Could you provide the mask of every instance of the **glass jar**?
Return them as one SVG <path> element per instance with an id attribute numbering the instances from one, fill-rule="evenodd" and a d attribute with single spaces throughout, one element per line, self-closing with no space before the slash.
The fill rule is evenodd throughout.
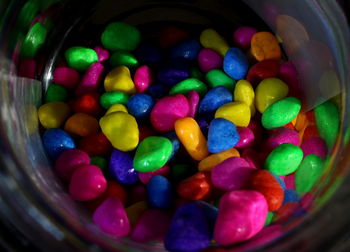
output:
<path id="1" fill-rule="evenodd" d="M 338 2 L 318 0 L 264 0 L 220 1 L 206 0 L 156 1 L 150 0 L 118 1 L 112 0 L 90 1 L 39 0 L 19 1 L 0 1 L 1 32 L 0 77 L 0 167 L 0 205 L 2 246 L 8 249 L 19 249 L 26 247 L 46 251 L 100 251 L 104 250 L 125 251 L 164 251 L 162 244 L 139 244 L 127 239 L 117 239 L 103 233 L 92 223 L 89 212 L 81 205 L 71 199 L 52 171 L 52 163 L 46 156 L 41 141 L 36 111 L 42 100 L 42 95 L 52 80 L 52 70 L 60 59 L 60 52 L 69 44 L 77 44 L 81 41 L 92 46 L 99 45 L 99 35 L 105 24 L 112 20 L 120 20 L 142 27 L 146 35 L 152 35 L 152 29 L 158 25 L 175 24 L 197 32 L 204 28 L 213 27 L 228 38 L 234 27 L 241 25 L 252 25 L 261 30 L 270 29 L 279 36 L 289 60 L 293 62 L 299 74 L 301 91 L 305 97 L 305 111 L 331 98 L 339 107 L 341 120 L 338 138 L 328 158 L 328 165 L 312 193 L 315 199 L 307 207 L 307 213 L 290 219 L 284 223 L 283 235 L 267 237 L 263 242 L 249 245 L 245 248 L 261 251 L 305 251 L 349 248 L 346 241 L 350 218 L 348 211 L 350 207 L 350 176 L 349 172 L 350 156 L 347 141 L 349 137 L 349 118 L 348 113 L 350 98 L 348 92 L 350 83 L 348 70 L 349 58 L 349 29 Z M 25 61 L 21 54 L 21 46 L 30 26 L 40 21 L 48 31 L 45 41 L 34 59 Z M 229 247 L 228 251 L 237 251 Z"/>

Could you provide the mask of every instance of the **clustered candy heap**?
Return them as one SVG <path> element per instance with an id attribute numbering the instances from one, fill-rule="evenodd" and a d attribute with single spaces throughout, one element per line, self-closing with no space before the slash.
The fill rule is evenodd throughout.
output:
<path id="1" fill-rule="evenodd" d="M 291 62 L 284 61 L 278 40 L 270 32 L 260 32 L 250 27 L 240 27 L 232 34 L 233 49 L 214 29 L 207 29 L 202 32 L 198 41 L 184 30 L 174 27 L 166 27 L 159 34 L 158 46 L 141 43 L 141 33 L 137 28 L 122 22 L 108 24 L 101 36 L 102 45 L 93 49 L 77 46 L 68 48 L 65 53 L 65 62 L 58 65 L 53 73 L 53 83 L 49 86 L 45 96 L 45 104 L 39 108 L 38 114 L 41 125 L 45 128 L 43 143 L 49 156 L 55 161 L 55 172 L 67 186 L 72 199 L 83 202 L 93 212 L 92 221 L 105 232 L 116 237 L 129 237 L 137 242 L 164 241 L 165 248 L 171 251 L 196 251 L 219 245 L 226 246 L 254 239 L 261 239 L 262 234 L 282 229 L 280 224 L 295 213 L 303 214 L 312 198 L 311 190 L 322 174 L 325 160 L 336 139 L 339 125 L 339 110 L 330 100 L 308 112 L 301 112 L 302 102 L 296 70 Z"/>

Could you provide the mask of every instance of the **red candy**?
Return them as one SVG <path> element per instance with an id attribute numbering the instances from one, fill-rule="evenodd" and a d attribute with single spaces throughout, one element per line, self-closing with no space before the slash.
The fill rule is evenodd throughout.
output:
<path id="1" fill-rule="evenodd" d="M 91 156 L 107 156 L 111 153 L 112 149 L 112 145 L 111 144 L 105 135 L 101 132 L 94 135 L 83 137 L 80 142 L 79 148 L 87 153 Z"/>
<path id="2" fill-rule="evenodd" d="M 177 44 L 183 40 L 187 38 L 189 38 L 189 34 L 185 31 L 176 27 L 170 26 L 168 27 L 167 27 L 161 31 L 159 36 L 160 38 L 160 46 L 164 48 L 168 48 L 172 47 Z"/>
<path id="3" fill-rule="evenodd" d="M 88 114 L 93 116 L 97 116 L 101 113 L 102 109 L 99 102 L 100 96 L 98 93 L 90 93 L 82 96 L 72 102 L 71 105 L 72 110 L 77 113 L 83 113 Z"/>
<path id="4" fill-rule="evenodd" d="M 252 85 L 256 85 L 260 83 L 263 80 L 269 78 L 275 77 L 278 75 L 279 71 L 280 65 L 279 61 L 275 60 L 265 60 L 260 62 L 259 62 L 250 68 L 246 78 Z"/>
<path id="5" fill-rule="evenodd" d="M 212 187 L 210 180 L 210 176 L 209 173 L 201 172 L 199 172 L 194 175 L 180 182 L 177 187 L 177 192 L 180 196 L 181 197 L 188 200 L 200 200 L 207 199 L 210 195 Z"/>

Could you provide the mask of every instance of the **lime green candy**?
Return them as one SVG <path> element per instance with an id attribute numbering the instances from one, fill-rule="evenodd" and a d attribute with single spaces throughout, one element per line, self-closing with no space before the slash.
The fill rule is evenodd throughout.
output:
<path id="1" fill-rule="evenodd" d="M 265 225 L 265 227 L 271 224 L 272 221 L 275 214 L 272 212 L 268 212 L 267 218 L 266 219 L 264 227 Z"/>
<path id="2" fill-rule="evenodd" d="M 326 102 L 316 107 L 315 107 L 314 111 L 316 122 L 317 128 L 320 135 L 326 142 L 329 149 L 331 149 L 337 138 L 339 129 L 340 121 L 340 117 L 338 108 L 335 104 L 330 101 L 326 101 Z"/>
<path id="3" fill-rule="evenodd" d="M 97 166 L 101 168 L 102 171 L 106 171 L 108 166 L 108 162 L 105 158 L 98 156 L 93 156 L 95 157 L 91 157 L 90 162 L 92 164 Z"/>
<path id="4" fill-rule="evenodd" d="M 141 34 L 139 30 L 135 27 L 131 25 L 121 22 L 115 22 L 108 25 L 103 32 L 101 37 L 101 41 L 104 47 L 112 51 L 121 50 L 132 51 L 136 49 L 141 39 Z"/>
<path id="5" fill-rule="evenodd" d="M 264 168 L 277 175 L 282 175 L 280 176 L 288 175 L 296 171 L 301 162 L 303 158 L 303 152 L 300 147 L 289 143 L 284 143 L 275 148 L 268 156 L 265 162 Z"/>
<path id="6" fill-rule="evenodd" d="M 65 53 L 65 57 L 69 66 L 70 67 L 75 69 L 79 71 L 85 71 L 89 66 L 98 61 L 98 57 L 96 52 L 93 49 L 82 47 L 75 46 L 77 47 L 72 47 L 68 49 Z"/>
<path id="7" fill-rule="evenodd" d="M 213 69 L 207 73 L 205 77 L 207 82 L 208 82 L 209 86 L 213 88 L 219 86 L 224 86 L 231 91 L 233 91 L 235 88 L 236 81 L 227 75 L 221 70 L 217 69 Z"/>
<path id="8" fill-rule="evenodd" d="M 139 63 L 136 57 L 132 54 L 126 51 L 117 51 L 113 53 L 110 59 L 110 62 L 113 67 L 121 66 L 125 66 L 129 68 L 136 68 L 139 64 Z"/>
<path id="9" fill-rule="evenodd" d="M 295 174 L 295 184 L 296 190 L 299 195 L 309 192 L 321 176 L 324 167 L 323 162 L 318 156 L 314 154 L 309 154 L 311 155 L 306 156 L 300 165 Z"/>
<path id="10" fill-rule="evenodd" d="M 262 116 L 262 125 L 267 129 L 274 129 L 285 125 L 292 121 L 298 114 L 300 112 L 301 106 L 301 101 L 298 99 L 294 97 L 289 97 L 282 99 L 272 104 L 268 107 L 266 109 L 263 113 Z"/>
<path id="11" fill-rule="evenodd" d="M 45 42 L 47 31 L 45 27 L 40 23 L 39 22 L 32 26 L 31 28 L 28 32 L 25 38 L 21 48 L 21 57 L 26 58 L 34 58 L 39 50 Z"/>
<path id="12" fill-rule="evenodd" d="M 164 166 L 169 159 L 171 155 L 172 151 L 172 144 L 170 140 L 164 137 L 155 136 L 151 136 L 144 139 L 139 145 L 136 151 L 133 163 L 135 170 L 142 172 L 149 172 L 157 170 Z"/>
<path id="13" fill-rule="evenodd" d="M 103 94 L 100 98 L 100 102 L 101 106 L 105 109 L 109 109 L 112 105 L 117 104 L 121 104 L 126 105 L 128 102 L 128 95 L 127 95 L 124 93 L 118 91 L 114 91 L 112 92 L 108 92 Z"/>
<path id="14" fill-rule="evenodd" d="M 188 78 L 178 83 L 174 86 L 173 86 L 169 92 L 170 95 L 179 94 L 181 94 L 186 95 L 188 91 L 194 90 L 198 92 L 201 96 L 205 94 L 207 91 L 208 90 L 206 85 L 201 81 L 197 79 L 193 78 Z"/>
<path id="15" fill-rule="evenodd" d="M 51 84 L 48 88 L 45 94 L 45 103 L 54 102 L 65 102 L 68 98 L 68 92 L 66 88 L 61 85 L 53 84 Z"/>

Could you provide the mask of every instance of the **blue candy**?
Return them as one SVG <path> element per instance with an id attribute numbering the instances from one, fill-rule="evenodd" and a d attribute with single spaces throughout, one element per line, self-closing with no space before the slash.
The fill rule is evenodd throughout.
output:
<path id="1" fill-rule="evenodd" d="M 186 40 L 173 48 L 171 51 L 171 58 L 183 58 L 189 60 L 196 60 L 201 49 L 201 47 L 200 43 L 196 40 Z"/>
<path id="2" fill-rule="evenodd" d="M 248 71 L 249 65 L 248 60 L 244 53 L 237 48 L 233 48 L 229 49 L 224 57 L 223 68 L 226 74 L 230 76 L 232 78 L 236 80 L 244 79 Z"/>
<path id="3" fill-rule="evenodd" d="M 284 191 L 284 196 L 283 205 L 289 202 L 299 202 L 300 198 L 296 192 L 296 191 L 292 189 L 289 189 Z"/>
<path id="4" fill-rule="evenodd" d="M 217 86 L 209 91 L 204 97 L 200 103 L 199 106 L 198 113 L 201 114 L 214 113 L 218 108 L 227 103 L 233 101 L 233 97 L 232 93 L 225 87 L 223 86 Z"/>
<path id="5" fill-rule="evenodd" d="M 139 46 L 135 52 L 135 54 L 140 62 L 148 64 L 158 63 L 158 62 L 162 61 L 163 57 L 162 53 L 161 52 L 157 47 L 151 45 L 145 44 L 143 44 Z"/>
<path id="6" fill-rule="evenodd" d="M 271 173 L 278 182 L 284 191 L 285 189 L 286 191 L 286 185 L 283 179 L 279 176 L 273 173 Z"/>
<path id="7" fill-rule="evenodd" d="M 167 95 L 169 91 L 170 88 L 160 83 L 155 83 L 150 86 L 147 91 L 149 95 L 150 95 L 155 99 L 159 99 Z"/>
<path id="8" fill-rule="evenodd" d="M 231 148 L 233 147 L 239 142 L 240 138 L 239 134 L 235 125 L 231 122 L 225 119 L 221 118 L 215 118 L 210 124 L 208 134 L 208 141 L 207 143 L 209 152 L 213 153 L 217 153 Z"/>
<path id="9" fill-rule="evenodd" d="M 216 220 L 218 216 L 218 208 L 204 201 L 196 201 L 195 203 L 200 207 L 204 214 L 206 218 L 211 231 L 213 231 L 215 226 Z"/>
<path id="10" fill-rule="evenodd" d="M 169 87 L 171 87 L 180 82 L 190 77 L 190 74 L 187 63 L 182 64 L 183 62 L 182 60 L 178 60 L 172 63 L 171 63 L 163 68 L 157 73 L 157 77 L 160 82 Z"/>
<path id="11" fill-rule="evenodd" d="M 129 99 L 127 104 L 128 112 L 135 117 L 137 121 L 144 121 L 148 120 L 150 114 L 155 102 L 151 96 L 146 94 L 136 94 Z"/>
<path id="12" fill-rule="evenodd" d="M 204 136 L 207 138 L 208 133 L 209 129 L 209 125 L 208 121 L 204 118 L 200 118 L 202 119 L 197 120 L 197 122 Z"/>
<path id="13" fill-rule="evenodd" d="M 147 185 L 147 191 L 148 201 L 150 205 L 151 206 L 157 208 L 165 209 L 170 207 L 172 203 L 172 199 L 173 191 L 172 186 L 168 179 L 162 176 L 158 175 L 154 176 L 153 176 Z"/>
<path id="14" fill-rule="evenodd" d="M 129 153 L 121 151 L 115 148 L 112 152 L 109 164 L 109 171 L 112 177 L 113 177 L 119 182 L 123 184 L 134 184 L 138 182 L 138 173 L 133 167 L 133 159 L 129 154 Z"/>
<path id="15" fill-rule="evenodd" d="M 75 144 L 74 141 L 70 135 L 63 130 L 59 129 L 49 129 L 45 131 L 45 132 L 42 139 L 44 147 L 50 157 L 55 160 L 59 157 L 60 154 L 66 150 L 71 148 L 75 148 Z"/>
<path id="16" fill-rule="evenodd" d="M 174 158 L 176 155 L 180 147 L 180 142 L 175 132 L 167 132 L 169 133 L 165 133 L 163 136 L 167 138 L 171 141 L 172 145 L 172 151 L 171 155 L 169 159 L 170 160 L 174 159 Z"/>
<path id="17" fill-rule="evenodd" d="M 210 246 L 211 234 L 210 228 L 206 217 L 203 211 L 200 206 L 195 203 L 189 203 L 179 207 L 176 211 L 173 217 L 170 225 L 165 237 L 164 244 L 166 249 L 172 252 L 193 252 L 202 250 Z"/>

